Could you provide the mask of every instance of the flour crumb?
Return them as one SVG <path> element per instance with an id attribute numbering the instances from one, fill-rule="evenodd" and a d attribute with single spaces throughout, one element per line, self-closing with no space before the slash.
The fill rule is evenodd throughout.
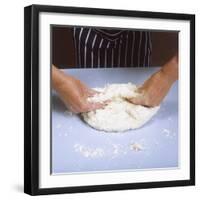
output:
<path id="1" fill-rule="evenodd" d="M 138 143 L 134 143 L 130 145 L 130 149 L 136 152 L 141 151 L 144 149 L 142 145 Z"/>
<path id="2" fill-rule="evenodd" d="M 104 150 L 101 148 L 93 148 L 89 147 L 79 144 L 75 144 L 74 147 L 75 151 L 80 153 L 83 156 L 87 158 L 94 158 L 103 157 L 104 155 Z"/>
<path id="3" fill-rule="evenodd" d="M 163 131 L 162 131 L 165 135 L 167 138 L 171 139 L 175 137 L 175 133 L 174 133 L 167 129 L 163 129 Z"/>
<path id="4" fill-rule="evenodd" d="M 171 133 L 169 132 L 171 131 L 167 129 L 163 129 L 163 132 L 167 134 Z"/>
<path id="5" fill-rule="evenodd" d="M 124 154 L 124 155 L 128 153 L 127 152 L 126 150 L 122 145 L 118 144 L 112 144 L 113 149 L 112 153 L 113 157 L 112 155 L 113 158 L 119 155 L 120 153 L 121 155 Z"/>
<path id="6" fill-rule="evenodd" d="M 163 129 L 163 132 L 167 138 L 168 137 L 170 136 L 170 130 L 166 129 Z"/>

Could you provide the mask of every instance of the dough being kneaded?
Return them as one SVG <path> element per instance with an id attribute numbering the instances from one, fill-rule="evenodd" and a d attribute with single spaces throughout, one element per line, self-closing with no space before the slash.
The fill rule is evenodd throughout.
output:
<path id="1" fill-rule="evenodd" d="M 138 128 L 142 126 L 154 116 L 159 109 L 159 106 L 151 108 L 146 107 L 139 105 L 135 105 L 127 101 L 126 98 L 131 98 L 141 94 L 136 93 L 137 88 L 135 84 L 129 83 L 124 84 L 109 84 L 102 88 L 93 88 L 101 93 L 89 98 L 88 97 L 88 101 L 93 102 L 102 102 L 108 100 L 110 100 L 108 104 L 103 109 L 99 109 L 85 113 L 82 113 L 83 120 L 87 123 L 92 127 L 98 130 L 102 130 L 108 132 L 120 132 L 125 131 L 130 129 L 134 129 Z"/>

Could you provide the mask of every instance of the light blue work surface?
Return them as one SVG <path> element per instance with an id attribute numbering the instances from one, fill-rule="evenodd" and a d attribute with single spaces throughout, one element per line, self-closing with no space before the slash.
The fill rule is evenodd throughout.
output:
<path id="1" fill-rule="evenodd" d="M 90 127 L 85 123 L 81 119 L 78 115 L 71 115 L 65 112 L 66 108 L 55 93 L 53 91 L 52 102 L 52 173 L 66 173 L 79 172 L 77 173 L 123 170 L 127 170 L 161 168 L 171 168 L 178 167 L 178 83 L 176 82 L 171 89 L 161 105 L 161 107 L 157 114 L 147 123 L 141 128 L 121 133 L 107 133 L 102 131 L 98 131 Z M 124 83 L 131 82 L 137 85 L 143 83 L 151 74 L 160 68 L 112 68 L 110 69 L 68 69 L 67 72 L 84 82 L 90 87 L 102 87 L 108 83 Z M 129 147 L 133 144 L 138 144 L 143 148 L 139 151 L 135 151 Z"/>

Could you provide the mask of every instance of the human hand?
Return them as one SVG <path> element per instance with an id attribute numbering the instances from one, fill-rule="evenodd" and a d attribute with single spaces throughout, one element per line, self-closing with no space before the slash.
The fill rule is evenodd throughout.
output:
<path id="1" fill-rule="evenodd" d="M 100 103 L 95 103 L 87 101 L 87 98 L 92 96 L 99 92 L 93 90 L 89 88 L 83 83 L 79 80 L 71 76 L 65 74 L 59 71 L 58 69 L 54 68 L 53 71 L 52 76 L 53 74 L 53 79 L 56 79 L 56 81 L 53 81 L 53 84 L 54 88 L 58 93 L 61 99 L 65 104 L 71 112 L 78 113 L 86 112 L 102 108 L 106 105 L 106 102 Z"/>
<path id="2" fill-rule="evenodd" d="M 177 58 L 173 57 L 170 61 L 163 66 L 161 70 L 152 75 L 149 79 L 146 80 L 142 86 L 138 88 L 138 93 L 141 94 L 136 97 L 128 99 L 127 100 L 132 103 L 137 105 L 141 105 L 145 106 L 150 107 L 158 106 L 162 101 L 167 94 L 169 90 L 173 83 L 177 80 L 178 76 L 178 67 Z"/>

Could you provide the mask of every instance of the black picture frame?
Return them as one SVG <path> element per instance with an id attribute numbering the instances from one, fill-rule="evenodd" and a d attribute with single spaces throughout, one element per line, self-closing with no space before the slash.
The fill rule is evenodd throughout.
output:
<path id="1" fill-rule="evenodd" d="M 195 185 L 195 15 L 187 14 L 164 13 L 158 12 L 134 11 L 121 10 L 101 9 L 94 8 L 72 7 L 37 5 L 32 5 L 24 8 L 24 192 L 31 195 L 38 195 L 55 194 L 66 193 L 89 192 L 116 190 L 135 189 L 150 188 L 182 186 Z M 143 18 L 165 19 L 178 20 L 188 20 L 190 24 L 190 180 L 185 180 L 168 181 L 156 182 L 135 183 L 121 184 L 97 185 L 90 186 L 51 188 L 39 188 L 39 12 L 60 13 L 69 13 L 114 16 L 138 17 Z"/>

